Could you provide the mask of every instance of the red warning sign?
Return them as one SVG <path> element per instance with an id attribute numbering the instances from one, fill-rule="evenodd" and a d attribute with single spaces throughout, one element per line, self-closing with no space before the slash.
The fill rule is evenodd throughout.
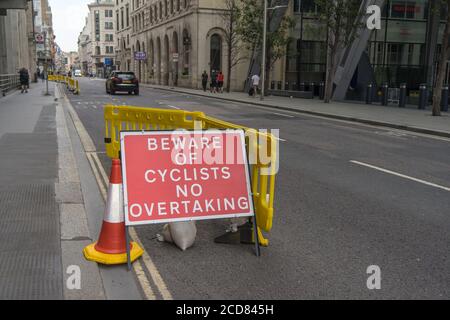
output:
<path id="1" fill-rule="evenodd" d="M 209 131 L 160 131 L 138 132 L 121 132 L 121 146 L 126 224 L 131 225 L 153 224 L 180 221 L 201 220 L 253 216 L 254 212 L 244 134 L 243 130 Z"/>

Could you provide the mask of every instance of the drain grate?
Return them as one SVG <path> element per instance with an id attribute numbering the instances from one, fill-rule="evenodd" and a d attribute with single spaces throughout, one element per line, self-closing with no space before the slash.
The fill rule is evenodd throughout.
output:
<path id="1" fill-rule="evenodd" d="M 21 185 L 8 187 L 0 187 L 0 299 L 62 299 L 63 295 L 59 216 L 58 207 L 55 201 L 55 194 L 54 185 L 48 184 L 34 184 L 32 185 Z"/>

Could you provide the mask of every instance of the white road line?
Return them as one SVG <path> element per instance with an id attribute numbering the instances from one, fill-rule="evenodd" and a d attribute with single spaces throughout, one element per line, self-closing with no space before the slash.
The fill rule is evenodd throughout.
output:
<path id="1" fill-rule="evenodd" d="M 180 108 L 170 105 L 168 105 L 168 107 L 178 110 L 180 110 Z"/>
<path id="2" fill-rule="evenodd" d="M 295 116 L 293 116 L 285 114 L 272 112 L 272 114 L 281 116 L 289 118 L 295 118 Z"/>
<path id="3" fill-rule="evenodd" d="M 95 105 L 91 106 L 95 109 L 97 109 L 97 106 Z"/>
<path id="4" fill-rule="evenodd" d="M 351 163 L 366 167 L 386 173 L 400 177 L 406 179 L 420 183 L 426 185 L 444 190 L 450 192 L 450 188 L 446 187 L 436 184 L 419 179 L 409 176 L 405 175 L 392 171 L 378 167 L 372 165 L 357 161 L 352 160 Z"/>

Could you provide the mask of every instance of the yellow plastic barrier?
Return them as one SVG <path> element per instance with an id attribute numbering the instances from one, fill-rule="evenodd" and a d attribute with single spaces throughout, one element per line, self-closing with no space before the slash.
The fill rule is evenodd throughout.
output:
<path id="1" fill-rule="evenodd" d="M 243 129 L 246 133 L 247 152 L 250 159 L 250 154 L 257 155 L 255 161 L 251 161 L 252 190 L 257 218 L 259 243 L 263 246 L 269 246 L 269 241 L 263 236 L 262 231 L 270 232 L 273 224 L 275 183 L 277 168 L 276 138 L 272 135 L 210 117 L 201 112 L 191 112 L 180 110 L 170 110 L 124 106 L 106 105 L 104 110 L 105 126 L 106 132 L 105 136 L 106 150 L 108 156 L 113 159 L 120 157 L 120 130 L 154 130 L 199 129 L 195 126 L 201 124 L 200 129 Z M 261 160 L 259 151 L 265 148 L 268 159 L 265 164 Z"/>
<path id="2" fill-rule="evenodd" d="M 74 90 L 74 94 L 78 95 L 80 92 L 79 86 L 79 82 L 80 81 L 76 80 L 73 82 L 75 83 Z"/>

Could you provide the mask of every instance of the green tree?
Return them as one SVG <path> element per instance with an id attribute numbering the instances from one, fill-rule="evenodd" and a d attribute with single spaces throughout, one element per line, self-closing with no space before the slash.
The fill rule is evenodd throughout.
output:
<path id="1" fill-rule="evenodd" d="M 263 37 L 264 0 L 239 0 L 242 8 L 237 31 L 246 47 L 251 53 L 257 50 L 261 50 Z M 295 26 L 294 20 L 290 17 L 285 15 L 281 18 L 281 22 L 275 30 L 271 30 L 271 28 L 267 27 L 267 37 L 265 74 L 268 75 L 276 61 L 285 56 L 288 45 L 291 40 L 289 33 Z M 268 27 L 272 25 L 276 12 L 269 10 L 267 20 Z M 272 7 L 280 4 L 280 1 L 274 0 L 268 0 L 268 7 Z M 266 76 L 266 81 L 263 85 L 268 89 L 269 77 Z"/>
<path id="2" fill-rule="evenodd" d="M 310 27 L 315 32 L 326 35 L 327 41 L 327 59 L 326 68 L 325 103 L 329 103 L 332 97 L 334 81 L 337 68 L 339 63 L 339 59 L 344 48 L 352 44 L 352 43 L 358 35 L 359 28 L 364 27 L 362 23 L 357 22 L 361 5 L 361 1 L 357 0 L 315 0 L 317 7 L 317 16 L 318 24 Z"/>
<path id="3" fill-rule="evenodd" d="M 446 12 L 446 23 L 442 43 L 442 47 L 440 55 L 438 62 L 436 84 L 433 91 L 433 97 L 432 116 L 441 116 L 441 95 L 442 89 L 445 79 L 447 66 L 447 62 L 449 58 L 450 52 L 449 42 L 450 30 L 450 14 L 448 8 L 450 8 L 450 0 L 445 1 L 440 1 L 434 4 L 436 6 L 432 9 L 441 11 Z"/>
<path id="4" fill-rule="evenodd" d="M 242 12 L 239 4 L 239 0 L 225 0 L 225 10 L 221 14 L 221 18 L 223 21 L 224 36 L 224 40 L 227 45 L 227 58 L 228 62 L 227 73 L 227 81 L 226 88 L 227 92 L 230 92 L 231 84 L 232 72 L 234 68 L 241 62 L 247 58 L 243 52 L 245 52 L 242 43 L 240 35 L 238 32 L 238 26 L 241 16 Z"/>

